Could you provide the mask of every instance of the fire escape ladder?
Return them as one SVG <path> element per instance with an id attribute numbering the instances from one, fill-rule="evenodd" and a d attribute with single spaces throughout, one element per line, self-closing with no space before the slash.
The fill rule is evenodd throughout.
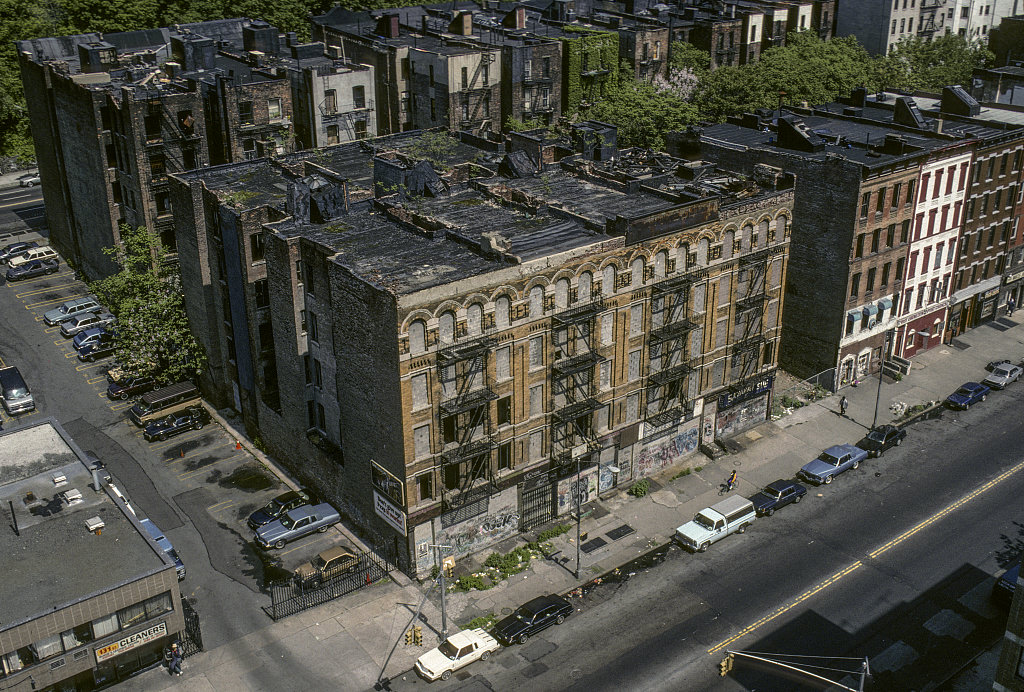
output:
<path id="1" fill-rule="evenodd" d="M 552 328 L 554 355 L 551 368 L 552 458 L 557 464 L 571 461 L 574 448 L 585 444 L 590 452 L 598 449 L 592 414 L 604 405 L 594 398 L 596 391 L 596 369 L 605 359 L 593 349 L 592 339 L 595 331 L 596 317 L 603 309 L 603 301 L 599 299 L 560 312 L 552 317 Z"/>
<path id="2" fill-rule="evenodd" d="M 691 332 L 700 325 L 690 316 L 689 307 L 692 276 L 681 275 L 659 282 L 652 287 L 652 328 L 649 340 L 649 373 L 647 381 L 647 391 L 646 422 L 655 429 L 676 421 L 685 416 L 692 407 L 689 397 L 690 374 L 700 369 L 691 361 L 689 344 Z"/>
<path id="3" fill-rule="evenodd" d="M 765 340 L 763 323 L 766 303 L 768 298 L 766 283 L 769 255 L 765 250 L 746 258 L 741 258 L 738 285 L 743 294 L 736 302 L 736 327 L 732 349 L 732 381 L 737 385 L 758 374 L 760 368 L 761 350 Z"/>

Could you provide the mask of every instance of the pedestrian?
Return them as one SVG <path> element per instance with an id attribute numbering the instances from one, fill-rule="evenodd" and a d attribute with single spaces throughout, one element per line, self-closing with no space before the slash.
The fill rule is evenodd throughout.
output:
<path id="1" fill-rule="evenodd" d="M 841 398 L 839 403 L 840 411 L 840 416 L 845 416 L 847 409 L 848 405 L 848 401 L 844 394 Z"/>
<path id="2" fill-rule="evenodd" d="M 735 486 L 738 480 L 738 475 L 736 470 L 733 470 L 730 475 L 728 479 L 726 484 L 729 491 L 731 491 Z"/>
<path id="3" fill-rule="evenodd" d="M 172 644 L 168 657 L 169 674 L 174 675 L 181 676 L 182 674 L 181 666 L 183 659 L 180 649 L 177 642 Z"/>
<path id="4" fill-rule="evenodd" d="M 1015 302 L 1013 297 L 1011 296 L 1008 301 L 1007 306 L 1007 312 L 1008 316 L 1012 316 L 1015 308 Z"/>

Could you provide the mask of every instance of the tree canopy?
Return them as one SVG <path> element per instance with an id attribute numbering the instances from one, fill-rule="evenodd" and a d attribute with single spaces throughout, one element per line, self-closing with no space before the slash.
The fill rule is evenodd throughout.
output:
<path id="1" fill-rule="evenodd" d="M 142 228 L 134 228 L 126 225 L 121 227 L 121 247 L 108 250 L 116 259 L 121 271 L 106 278 L 93 282 L 90 288 L 118 319 L 115 334 L 115 358 L 127 372 L 141 376 L 152 376 L 160 383 L 170 383 L 195 378 L 206 366 L 206 355 L 190 332 L 184 307 L 183 295 L 174 275 L 160 271 L 167 253 L 157 234 Z"/>

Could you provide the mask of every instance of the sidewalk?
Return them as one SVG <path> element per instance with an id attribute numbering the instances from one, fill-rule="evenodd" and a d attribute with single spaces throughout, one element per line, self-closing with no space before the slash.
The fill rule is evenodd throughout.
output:
<path id="1" fill-rule="evenodd" d="M 718 486 L 734 468 L 739 473 L 739 494 L 748 495 L 777 478 L 792 478 L 801 466 L 832 444 L 857 442 L 872 425 L 879 380 L 872 379 L 799 409 L 777 421 L 764 423 L 735 438 L 740 450 L 713 461 L 698 452 L 679 465 L 651 478 L 651 489 L 645 497 L 633 498 L 622 489 L 585 507 L 581 530 L 590 542 L 600 537 L 606 543 L 581 556 L 580 579 L 575 579 L 576 528 L 552 540 L 555 558 L 533 560 L 529 568 L 488 590 L 452 593 L 446 602 L 450 632 L 477 616 L 502 615 L 538 594 L 568 592 L 672 539 L 673 530 L 701 509 L 718 501 Z M 310 611 L 283 620 L 240 639 L 187 660 L 188 690 L 273 689 L 273 680 L 282 674 L 271 666 L 283 659 L 317 675 L 319 679 L 345 689 L 371 689 L 391 648 L 409 622 L 426 589 L 398 574 L 398 581 L 372 586 Z M 890 405 L 897 401 L 912 405 L 942 400 L 965 381 L 983 379 L 985 363 L 998 358 L 1024 359 L 1024 332 L 1017 321 L 1001 317 L 994 326 L 983 325 L 954 340 L 957 345 L 941 345 L 916 357 L 910 373 L 899 382 L 883 382 L 878 407 L 878 425 L 894 420 Z M 397 646 L 384 674 L 393 678 L 409 670 L 419 655 L 437 643 L 441 618 L 435 589 L 424 607 L 424 647 Z M 162 690 L 176 684 L 162 669 L 154 669 L 122 684 L 124 690 Z M 456 575 L 477 572 L 491 550 L 460 561 Z M 494 552 L 507 552 L 535 537 L 526 535 L 496 547 Z M 837 413 L 841 394 L 850 400 L 846 418 Z M 693 469 L 689 475 L 678 476 L 684 466 Z"/>

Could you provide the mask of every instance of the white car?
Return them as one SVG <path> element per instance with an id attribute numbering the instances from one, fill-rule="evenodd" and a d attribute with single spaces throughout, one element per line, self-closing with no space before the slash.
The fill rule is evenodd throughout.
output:
<path id="1" fill-rule="evenodd" d="M 20 187 L 32 187 L 36 185 L 40 184 L 41 180 L 38 174 L 39 173 L 22 176 L 19 180 Z"/>
<path id="2" fill-rule="evenodd" d="M 991 372 L 982 382 L 987 385 L 995 389 L 1003 389 L 1010 383 L 1016 381 L 1024 371 L 1021 367 L 1010 363 L 1004 363 L 994 367 Z"/>
<path id="3" fill-rule="evenodd" d="M 497 651 L 501 647 L 496 639 L 482 629 L 478 628 L 471 630 L 465 630 L 451 635 L 437 647 L 422 655 L 417 661 L 415 667 L 418 673 L 427 680 L 432 681 L 439 679 L 448 680 L 453 672 L 477 660 L 486 660 L 493 651 Z"/>

